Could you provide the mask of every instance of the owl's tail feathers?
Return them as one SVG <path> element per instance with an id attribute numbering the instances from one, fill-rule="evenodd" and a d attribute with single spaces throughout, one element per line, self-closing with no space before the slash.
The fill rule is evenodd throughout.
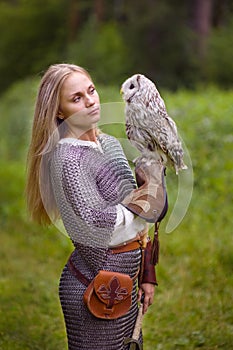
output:
<path id="1" fill-rule="evenodd" d="M 154 164 L 157 163 L 164 166 L 165 167 L 167 162 L 167 158 L 165 155 L 164 159 L 158 152 L 153 151 L 144 150 L 141 155 L 134 159 L 133 158 L 133 162 L 136 168 L 142 164 L 149 167 Z"/>
<path id="2" fill-rule="evenodd" d="M 188 168 L 188 166 L 182 162 L 182 164 L 180 165 L 174 164 L 175 169 L 176 173 L 177 176 L 179 172 L 179 171 L 183 170 L 187 170 Z"/>
<path id="3" fill-rule="evenodd" d="M 159 260 L 159 248 L 160 250 L 159 241 L 159 222 L 157 222 L 156 224 L 155 222 L 154 235 L 152 247 L 151 258 L 151 264 L 155 265 L 158 264 Z"/>

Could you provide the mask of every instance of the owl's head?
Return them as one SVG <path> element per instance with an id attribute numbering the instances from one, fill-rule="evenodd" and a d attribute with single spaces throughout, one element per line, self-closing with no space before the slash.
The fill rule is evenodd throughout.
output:
<path id="1" fill-rule="evenodd" d="M 129 78 L 122 84 L 121 89 L 122 96 L 125 102 L 129 103 L 133 103 L 141 99 L 145 91 L 145 88 L 151 87 L 152 84 L 154 88 L 154 84 L 147 78 L 144 75 L 140 74 L 135 74 Z"/>
<path id="2" fill-rule="evenodd" d="M 122 84 L 121 88 L 121 92 L 122 96 L 125 101 L 126 102 L 130 103 L 136 94 L 139 92 L 140 88 L 140 84 L 141 74 L 135 74 L 129 78 Z"/>

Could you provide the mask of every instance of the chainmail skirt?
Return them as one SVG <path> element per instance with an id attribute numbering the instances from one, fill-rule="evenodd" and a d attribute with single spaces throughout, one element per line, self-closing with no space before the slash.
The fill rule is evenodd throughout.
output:
<path id="1" fill-rule="evenodd" d="M 124 350 L 129 349 L 129 345 L 124 345 L 124 339 L 132 336 L 138 310 L 137 301 L 137 283 L 135 280 L 132 296 L 132 304 L 130 309 L 126 315 L 114 320 L 107 320 L 99 319 L 91 314 L 83 302 L 83 295 L 86 288 L 69 270 L 66 264 L 62 273 L 60 281 L 59 292 L 60 300 L 64 316 L 68 341 L 68 350 Z M 116 254 L 109 253 L 104 268 L 102 269 L 129 274 L 131 278 L 135 275 L 140 265 L 141 257 L 141 249 L 128 252 Z M 75 265 L 86 277 L 90 279 L 94 277 L 80 254 L 75 250 L 72 256 L 72 260 Z M 142 334 L 139 339 L 142 344 Z"/>

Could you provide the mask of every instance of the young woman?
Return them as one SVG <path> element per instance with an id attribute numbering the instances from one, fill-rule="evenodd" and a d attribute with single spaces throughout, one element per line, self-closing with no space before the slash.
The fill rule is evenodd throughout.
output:
<path id="1" fill-rule="evenodd" d="M 74 250 L 61 275 L 59 293 L 66 326 L 69 350 L 93 349 L 118 350 L 128 349 L 125 339 L 132 337 L 138 310 L 137 302 L 144 293 L 144 314 L 153 300 L 156 281 L 154 267 L 147 258 L 142 265 L 142 252 L 146 251 L 146 257 L 150 256 L 150 243 L 142 245 L 145 235 L 146 221 L 153 221 L 153 200 L 148 214 L 140 203 L 140 193 L 136 186 L 134 178 L 120 144 L 115 138 L 99 132 L 97 124 L 100 119 L 100 100 L 90 75 L 83 68 L 69 64 L 57 64 L 49 67 L 42 78 L 38 93 L 35 110 L 31 141 L 28 158 L 27 201 L 32 218 L 41 224 L 54 222 L 57 218 L 61 218 L 65 228 L 74 245 Z M 96 307 L 96 302 L 92 306 L 84 302 L 84 293 L 88 301 L 87 287 L 101 271 L 110 273 L 110 279 L 105 281 L 98 291 L 103 302 L 107 301 L 104 313 L 91 309 Z M 150 171 L 156 171 L 152 164 L 150 168 L 138 165 L 138 174 L 146 187 L 149 179 L 153 181 Z M 121 277 L 129 276 L 133 286 L 131 292 L 121 283 Z M 122 311 L 125 306 L 124 299 L 129 291 L 131 302 L 126 311 Z M 121 315 L 114 315 L 116 303 Z M 139 203 L 140 211 L 135 210 L 135 204 Z M 137 195 L 132 202 L 132 193 Z M 140 275 L 139 286 L 136 277 Z M 138 343 L 142 343 L 141 335 Z M 129 206 L 134 203 L 133 208 Z"/>

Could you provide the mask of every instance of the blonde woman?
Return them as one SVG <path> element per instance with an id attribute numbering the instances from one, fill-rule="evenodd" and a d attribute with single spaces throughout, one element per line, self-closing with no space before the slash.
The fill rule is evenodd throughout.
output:
<path id="1" fill-rule="evenodd" d="M 127 339 L 132 337 L 138 310 L 137 302 L 144 293 L 143 313 L 152 304 L 156 282 L 154 266 L 150 262 L 150 242 L 142 248 L 142 243 L 147 221 L 155 222 L 153 195 L 146 196 L 152 210 L 146 211 L 140 204 L 140 188 L 137 190 L 134 178 L 120 144 L 115 138 L 99 132 L 97 124 L 100 119 L 100 100 L 94 84 L 88 72 L 81 67 L 69 64 L 54 64 L 46 71 L 40 83 L 35 110 L 31 141 L 28 158 L 27 198 L 29 210 L 33 219 L 42 224 L 49 224 L 61 218 L 67 233 L 74 244 L 74 249 L 65 266 L 60 279 L 59 294 L 65 321 L 69 350 L 93 349 L 118 350 L 128 349 Z M 143 165 L 136 167 L 144 188 L 155 179 L 149 172 L 155 171 L 152 164 L 149 168 Z M 93 281 L 97 282 L 100 275 L 104 274 L 104 280 L 93 297 Z M 137 341 L 138 346 L 142 346 L 142 334 Z M 132 288 L 125 285 L 126 281 L 132 284 Z M 142 265 L 142 255 L 147 257 Z M 137 285 L 138 275 L 140 279 Z"/>

